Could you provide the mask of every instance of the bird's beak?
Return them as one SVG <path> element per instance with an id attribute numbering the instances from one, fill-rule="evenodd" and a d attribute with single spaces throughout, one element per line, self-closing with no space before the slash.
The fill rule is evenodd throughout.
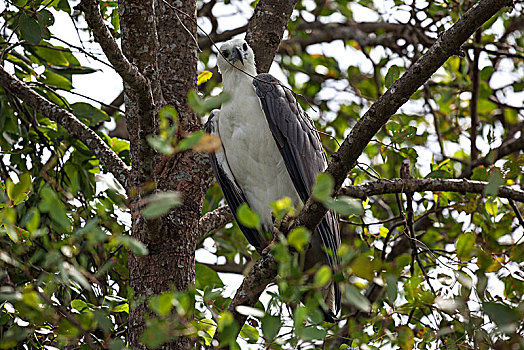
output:
<path id="1" fill-rule="evenodd" d="M 232 56 L 231 61 L 234 62 L 238 60 L 244 65 L 243 56 L 243 54 L 240 48 L 238 47 L 234 47 Z"/>

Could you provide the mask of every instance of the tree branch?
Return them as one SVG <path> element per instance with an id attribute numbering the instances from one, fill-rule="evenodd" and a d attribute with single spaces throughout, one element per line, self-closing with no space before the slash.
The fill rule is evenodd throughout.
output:
<path id="1" fill-rule="evenodd" d="M 339 190 L 347 175 L 354 166 L 358 158 L 371 139 L 398 109 L 402 105 L 407 102 L 411 95 L 430 78 L 433 73 L 451 56 L 458 52 L 461 46 L 475 31 L 481 25 L 502 8 L 512 4 L 512 0 L 481 0 L 469 10 L 449 29 L 444 32 L 424 55 L 408 69 L 404 75 L 398 80 L 378 99 L 355 125 L 348 136 L 344 141 L 338 151 L 334 154 L 326 172 L 332 175 L 335 181 L 335 193 Z M 304 226 L 311 231 L 315 229 L 327 210 L 319 203 L 310 198 L 302 209 L 294 223 L 293 227 Z"/>
<path id="2" fill-rule="evenodd" d="M 493 164 L 498 160 L 508 155 L 519 151 L 524 149 L 524 131 L 521 131 L 521 136 L 518 138 L 514 138 L 508 141 L 503 143 L 501 146 L 490 151 L 486 156 L 478 158 L 470 163 L 462 172 L 459 177 L 462 178 L 468 178 L 472 175 L 473 169 L 479 166 L 487 166 Z"/>
<path id="3" fill-rule="evenodd" d="M 435 40 L 416 28 L 409 26 L 410 30 L 407 30 L 406 24 L 378 22 L 366 22 L 358 23 L 354 22 L 342 23 L 335 23 L 307 22 L 301 24 L 298 29 L 301 30 L 311 31 L 311 33 L 304 37 L 293 37 L 282 42 L 279 52 L 293 52 L 297 46 L 303 51 L 308 46 L 315 44 L 326 42 L 331 42 L 337 40 L 353 40 L 363 47 L 385 46 L 397 52 L 402 49 L 401 45 L 397 44 L 397 39 L 405 39 L 407 43 L 412 44 L 420 43 L 426 47 L 431 46 Z M 384 31 L 384 34 L 378 35 L 375 33 Z M 369 34 L 375 34 L 373 37 Z"/>
<path id="4" fill-rule="evenodd" d="M 140 72 L 136 66 L 129 62 L 119 47 L 117 43 L 104 23 L 99 8 L 97 0 L 81 0 L 79 7 L 85 14 L 86 21 L 93 32 L 95 39 L 100 45 L 106 56 L 116 71 L 129 86 L 138 94 L 141 107 L 144 111 L 154 110 L 154 103 L 150 85 L 147 79 Z"/>
<path id="5" fill-rule="evenodd" d="M 86 145 L 107 169 L 110 173 L 111 172 L 124 188 L 126 187 L 130 169 L 123 161 L 98 135 L 79 120 L 71 113 L 50 102 L 38 94 L 24 83 L 17 78 L 8 73 L 3 66 L 0 66 L 0 84 L 7 92 L 12 94 L 34 109 L 36 111 L 63 126 L 73 137 L 78 139 Z"/>
<path id="6" fill-rule="evenodd" d="M 485 188 L 488 184 L 487 182 L 462 179 L 383 179 L 375 181 L 357 185 L 344 187 L 339 191 L 339 195 L 345 195 L 355 198 L 364 199 L 370 196 L 397 193 L 418 192 L 429 191 L 448 192 L 471 193 L 483 194 Z M 499 197 L 510 199 L 520 202 L 524 202 L 524 191 L 505 186 L 501 186 L 497 195 Z"/>
<path id="7" fill-rule="evenodd" d="M 195 235 L 197 242 L 201 239 L 208 233 L 221 227 L 234 220 L 234 216 L 228 206 L 222 206 L 214 210 L 203 215 L 200 219 L 198 225 L 198 231 Z"/>
<path id="8" fill-rule="evenodd" d="M 482 24 L 504 7 L 512 4 L 512 0 L 481 0 L 462 16 L 462 18 L 449 29 L 443 33 L 426 53 L 406 71 L 404 75 L 398 80 L 379 98 L 356 124 L 337 152 L 333 156 L 326 172 L 332 175 L 335 181 L 335 193 L 339 190 L 347 175 L 370 140 L 398 109 L 402 105 L 407 102 L 411 95 L 452 55 L 458 52 L 461 46 L 475 31 Z M 244 280 L 254 282 L 243 284 L 237 291 L 229 310 L 234 311 L 234 306 L 242 304 L 253 305 L 267 284 L 277 274 L 276 261 L 272 260 L 271 264 L 264 265 L 266 271 L 259 271 L 261 262 L 258 269 L 253 269 Z M 319 203 L 310 198 L 297 217 L 292 227 L 304 226 L 312 232 L 325 214 L 327 210 Z M 500 188 L 500 196 L 510 189 Z M 250 298 L 245 298 L 246 294 L 253 294 L 253 290 L 257 292 Z M 255 279 L 254 275 L 261 275 L 265 278 Z M 235 319 L 241 319 L 235 312 Z M 438 182 L 443 180 L 428 180 Z M 269 262 L 267 258 L 261 260 Z M 486 186 L 482 183 L 482 189 Z M 413 191 L 418 189 L 407 189 Z"/>
<path id="9" fill-rule="evenodd" d="M 197 262 L 200 264 L 208 267 L 212 269 L 217 272 L 224 273 L 228 273 L 243 274 L 244 271 L 246 267 L 242 264 L 238 264 L 233 262 L 228 262 L 224 264 L 215 264 L 201 263 Z"/>
<path id="10" fill-rule="evenodd" d="M 246 40 L 252 48 L 255 54 L 257 69 L 259 73 L 268 72 L 282 38 L 292 12 L 298 0 L 260 0 L 256 7 L 253 15 L 248 24 L 246 35 Z"/>

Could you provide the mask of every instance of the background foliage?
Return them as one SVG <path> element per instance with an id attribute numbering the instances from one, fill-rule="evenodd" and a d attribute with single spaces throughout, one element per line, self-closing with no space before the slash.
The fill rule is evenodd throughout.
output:
<path id="1" fill-rule="evenodd" d="M 195 289 L 183 292 L 175 291 L 137 301 L 128 287 L 127 254 L 147 254 L 147 248 L 130 236 L 124 190 L 104 173 L 90 150 L 61 127 L 14 97 L 0 90 L 0 223 L 0 347 L 125 348 L 128 312 L 138 303 L 148 303 L 151 313 L 142 341 L 153 348 L 182 334 L 197 337 L 202 346 L 211 346 L 215 328 L 220 334 L 220 346 L 254 343 L 277 349 L 329 346 L 347 337 L 343 347 L 394 348 L 524 348 L 524 250 L 522 205 L 495 197 L 500 184 L 522 186 L 524 159 L 523 106 L 524 48 L 522 4 L 517 3 L 512 13 L 503 12 L 484 25 L 413 97 L 370 143 L 347 181 L 352 185 L 379 178 L 396 178 L 403 159 L 411 160 L 411 175 L 417 178 L 468 178 L 490 182 L 485 196 L 463 193 L 414 193 L 412 203 L 416 240 L 408 240 L 406 217 L 410 215 L 410 197 L 390 195 L 370 198 L 362 203 L 363 211 L 353 202 L 337 206 L 342 214 L 341 268 L 333 273 L 326 266 L 302 273 L 303 248 L 310 234 L 303 230 L 294 231 L 271 251 L 279 263 L 279 279 L 256 307 L 241 310 L 251 316 L 242 329 L 225 310 L 231 299 L 231 273 L 239 275 L 259 257 L 233 222 L 208 234 L 200 243 L 196 260 L 214 255 L 218 264 L 197 264 Z M 302 1 L 295 8 L 273 69 L 287 81 L 320 130 L 327 153 L 332 153 L 359 117 L 437 37 L 474 4 L 468 1 L 401 2 L 397 1 Z M 84 98 L 69 102 L 63 92 L 90 93 L 73 89 L 76 80 L 96 70 L 80 64 L 87 58 L 101 60 L 87 49 L 61 41 L 55 14 L 65 11 L 83 32 L 89 32 L 74 1 L 9 0 L 2 13 L 1 64 L 47 99 L 68 110 L 96 132 L 129 165 L 129 143 L 124 138 L 108 137 L 123 114 L 117 109 Z M 246 23 L 256 2 L 214 1 L 199 4 L 199 21 L 212 38 L 223 40 Z M 215 68 L 216 50 L 205 36 L 201 37 L 200 67 L 213 73 L 198 77 L 198 93 L 189 96 L 194 109 L 203 116 L 222 101 L 201 98 L 218 95 L 221 80 Z M 334 324 L 321 322 L 319 288 L 333 278 L 343 284 L 343 318 Z M 177 112 L 166 108 L 161 114 L 164 130 L 151 144 L 167 154 L 196 146 L 207 147 L 200 133 L 181 146 L 171 140 Z M 179 201 L 174 193 L 150 200 L 148 216 L 160 216 Z M 101 1 L 102 12 L 115 37 L 119 36 L 117 1 Z M 214 210 L 224 202 L 217 184 L 208 191 L 203 212 Z M 315 194 L 327 201 L 330 194 L 330 179 L 322 179 Z M 292 209 L 285 200 L 273 204 L 280 216 Z M 247 209 L 241 217 L 250 225 L 258 224 Z M 290 256 L 289 245 L 299 252 Z"/>

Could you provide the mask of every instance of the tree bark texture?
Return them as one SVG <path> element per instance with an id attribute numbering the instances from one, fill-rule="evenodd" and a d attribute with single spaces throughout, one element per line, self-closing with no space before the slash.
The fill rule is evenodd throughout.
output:
<path id="1" fill-rule="evenodd" d="M 128 262 L 131 286 L 135 294 L 135 300 L 164 292 L 171 289 L 186 290 L 194 284 L 195 272 L 195 252 L 198 235 L 198 225 L 203 199 L 212 178 L 207 155 L 187 151 L 168 157 L 154 154 L 147 144 L 146 136 L 155 133 L 158 127 L 156 118 L 143 118 L 146 111 L 140 110 L 138 94 L 131 87 L 125 85 L 125 100 L 131 146 L 131 157 L 133 165 L 132 187 L 128 189 L 132 218 L 132 235 L 146 245 L 149 251 L 147 256 L 130 256 Z M 119 5 L 122 35 L 122 46 L 124 53 L 150 82 L 155 102 L 154 117 L 163 105 L 172 105 L 177 109 L 179 121 L 178 137 L 200 128 L 199 120 L 187 104 L 186 97 L 189 90 L 196 87 L 197 48 L 191 36 L 196 37 L 196 25 L 186 16 L 178 14 L 161 1 L 121 1 Z M 141 215 L 139 201 L 149 193 L 152 187 L 153 191 L 179 191 L 183 197 L 183 204 L 161 218 L 146 221 Z M 145 302 L 131 309 L 129 319 L 129 341 L 134 348 L 145 348 L 140 343 L 140 337 L 146 327 L 145 318 L 148 312 Z M 196 20 L 196 0 L 185 0 L 170 3 Z M 163 345 L 163 349 L 190 349 L 195 345 L 192 339 L 180 337 L 174 341 Z"/>
<path id="2" fill-rule="evenodd" d="M 258 73 L 268 72 L 273 60 L 275 54 L 279 46 L 291 14 L 298 0 L 260 0 L 257 5 L 254 13 L 248 25 L 246 36 L 246 40 L 252 48 L 255 54 Z"/>

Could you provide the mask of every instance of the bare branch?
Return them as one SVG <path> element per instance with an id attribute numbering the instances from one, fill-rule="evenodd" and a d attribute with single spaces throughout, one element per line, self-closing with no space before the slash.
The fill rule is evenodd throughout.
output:
<path id="1" fill-rule="evenodd" d="M 12 94 L 34 109 L 36 111 L 63 126 L 73 137 L 77 138 L 85 144 L 101 162 L 115 177 L 125 188 L 130 170 L 130 168 L 123 161 L 98 135 L 79 120 L 71 113 L 50 102 L 38 94 L 24 83 L 7 72 L 4 67 L 0 66 L 0 84 L 7 92 Z"/>
<path id="2" fill-rule="evenodd" d="M 217 272 L 224 273 L 228 273 L 243 274 L 243 273 L 246 268 L 243 264 L 239 264 L 230 262 L 223 264 L 218 264 L 198 263 L 200 264 L 208 267 L 212 269 Z"/>
<path id="3" fill-rule="evenodd" d="M 485 188 L 488 184 L 487 182 L 462 179 L 382 179 L 375 181 L 341 188 L 338 195 L 344 195 L 356 198 L 364 199 L 370 196 L 396 193 L 417 192 L 429 191 L 448 192 L 471 193 L 483 194 Z M 497 196 L 514 200 L 520 202 L 524 202 L 524 191 L 505 186 L 501 186 Z"/>
<path id="4" fill-rule="evenodd" d="M 217 42 L 226 41 L 230 39 L 234 36 L 245 32 L 248 26 L 246 25 L 219 33 L 210 33 L 209 37 L 205 36 L 200 37 L 198 41 L 199 46 L 203 49 L 210 48 L 212 44 Z"/>
<path id="5" fill-rule="evenodd" d="M 116 71 L 122 78 L 138 95 L 141 109 L 145 111 L 149 111 L 154 109 L 154 102 L 150 84 L 146 78 L 140 72 L 136 66 L 129 62 L 119 47 L 109 30 L 104 23 L 99 8 L 97 0 L 82 0 L 80 3 L 80 9 L 84 11 L 86 20 L 93 32 L 95 39 L 100 45 L 106 56 Z"/>
<path id="6" fill-rule="evenodd" d="M 282 42 L 279 52 L 294 52 L 298 46 L 302 51 L 308 46 L 319 43 L 330 42 L 337 40 L 355 40 L 360 46 L 367 47 L 382 46 L 387 47 L 397 52 L 402 49 L 401 45 L 397 44 L 397 39 L 405 39 L 407 43 L 412 44 L 420 43 L 426 47 L 431 46 L 435 40 L 419 30 L 417 28 L 398 23 L 370 22 L 356 23 L 358 22 L 340 23 L 331 23 L 312 22 L 301 24 L 298 29 L 312 31 L 309 35 L 302 37 L 294 37 Z M 384 31 L 384 34 L 380 35 L 375 33 Z"/>
<path id="7" fill-rule="evenodd" d="M 246 305 L 253 306 L 258 300 L 260 296 L 266 287 L 276 276 L 278 264 L 274 257 L 269 255 L 258 260 L 254 265 L 247 276 L 245 276 L 242 284 L 237 291 L 228 309 L 229 312 L 233 313 L 235 320 L 241 327 L 246 320 L 246 316 L 236 312 L 236 307 L 240 305 Z"/>
<path id="8" fill-rule="evenodd" d="M 231 212 L 228 206 L 222 206 L 214 210 L 203 215 L 200 219 L 198 225 L 198 232 L 195 236 L 197 241 L 204 237 L 208 233 L 221 227 L 230 222 L 234 220 L 233 214 Z"/>
<path id="9" fill-rule="evenodd" d="M 498 160 L 508 155 L 519 151 L 524 149 L 524 132 L 521 132 L 521 136 L 518 138 L 514 138 L 504 143 L 499 147 L 490 151 L 486 156 L 477 159 L 472 162 L 463 170 L 459 177 L 462 178 L 469 178 L 472 174 L 473 169 L 479 166 L 488 166 L 495 163 Z"/>

